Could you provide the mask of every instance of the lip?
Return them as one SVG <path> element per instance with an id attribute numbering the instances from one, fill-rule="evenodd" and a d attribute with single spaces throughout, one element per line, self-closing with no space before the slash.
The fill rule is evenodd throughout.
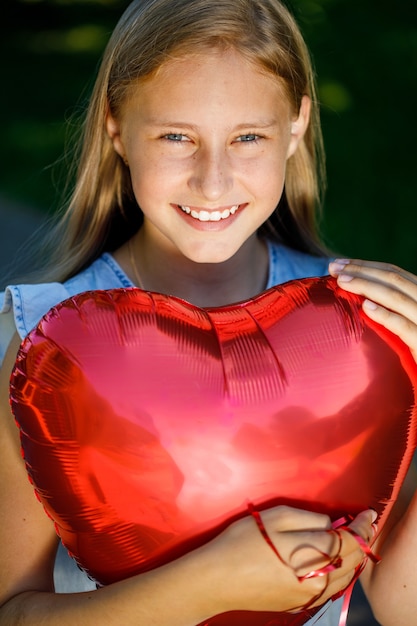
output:
<path id="1" fill-rule="evenodd" d="M 247 205 L 247 203 L 237 203 L 211 208 L 203 207 L 192 205 L 184 205 L 174 204 L 172 205 L 185 222 L 197 230 L 206 231 L 219 231 L 225 229 L 235 221 L 239 215 Z M 203 219 L 191 216 L 191 212 L 200 214 Z M 212 215 L 215 219 L 209 219 Z M 229 212 L 231 213 L 227 216 L 224 216 Z M 222 216 L 219 220 L 219 215 Z"/>

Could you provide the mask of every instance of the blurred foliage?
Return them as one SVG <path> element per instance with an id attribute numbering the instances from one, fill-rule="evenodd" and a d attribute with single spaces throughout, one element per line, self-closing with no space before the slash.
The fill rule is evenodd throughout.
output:
<path id="1" fill-rule="evenodd" d="M 326 239 L 333 248 L 346 255 L 388 260 L 417 271 L 416 214 L 414 199 L 417 189 L 415 173 L 417 129 L 415 118 L 417 85 L 417 2 L 384 0 L 288 0 L 300 24 L 311 49 L 317 71 L 327 154 L 329 183 L 323 228 Z M 0 147 L 0 193 L 15 200 L 48 210 L 57 206 L 66 167 L 61 161 L 70 120 L 84 109 L 102 50 L 114 25 L 128 2 L 119 0 L 6 0 L 7 14 L 1 21 L 2 95 L 0 102 L 3 125 Z"/>
<path id="2" fill-rule="evenodd" d="M 299 7 L 305 34 L 314 55 L 319 78 L 320 95 L 322 102 L 322 118 L 328 161 L 327 167 L 329 184 L 326 206 L 325 233 L 336 248 L 350 255 L 388 260 L 417 271 L 416 213 L 414 202 L 417 186 L 415 173 L 417 164 L 416 153 L 417 127 L 415 116 L 417 88 L 417 3 L 359 0 L 327 0 L 302 3 L 294 0 Z M 309 10 L 316 5 L 316 20 Z"/>

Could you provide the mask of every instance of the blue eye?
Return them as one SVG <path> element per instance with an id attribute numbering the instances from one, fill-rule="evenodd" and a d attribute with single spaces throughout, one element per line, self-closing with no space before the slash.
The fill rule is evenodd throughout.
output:
<path id="1" fill-rule="evenodd" d="M 188 138 L 184 135 L 179 133 L 169 133 L 165 135 L 162 137 L 168 141 L 179 142 L 186 140 Z"/>
<path id="2" fill-rule="evenodd" d="M 236 141 L 241 142 L 255 142 L 260 139 L 260 136 L 256 134 L 252 133 L 248 134 L 247 134 L 239 136 Z"/>

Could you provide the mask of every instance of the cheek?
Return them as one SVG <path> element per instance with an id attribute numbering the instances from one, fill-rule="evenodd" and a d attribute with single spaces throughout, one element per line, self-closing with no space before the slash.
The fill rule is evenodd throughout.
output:
<path id="1" fill-rule="evenodd" d="M 260 175 L 261 182 L 259 186 L 260 191 L 263 195 L 266 204 L 271 213 L 275 210 L 280 200 L 284 190 L 286 169 L 286 158 L 281 158 L 272 162 L 269 168 L 265 168 Z"/>
<path id="2" fill-rule="evenodd" d="M 186 164 L 177 159 L 171 157 L 162 153 L 154 154 L 145 153 L 134 160 L 131 170 L 134 177 L 139 180 L 150 180 L 148 181 L 158 180 L 159 184 L 163 186 L 165 181 L 169 179 L 173 179 L 182 175 L 187 169 Z"/>
<path id="3" fill-rule="evenodd" d="M 155 180 L 161 179 L 163 171 L 161 164 L 158 160 L 148 155 L 135 155 L 129 163 L 132 181 L 134 188 L 145 187 L 153 185 Z"/>
<path id="4" fill-rule="evenodd" d="M 281 195 L 284 184 L 286 171 L 286 166 L 287 162 L 284 154 L 280 151 L 265 159 L 261 159 L 248 165 L 243 173 L 244 180 L 252 180 L 257 187 L 259 192 L 269 196 L 278 194 Z"/>
<path id="5" fill-rule="evenodd" d="M 157 175 L 153 173 L 153 168 L 140 161 L 136 160 L 130 163 L 130 172 L 133 191 L 139 206 L 143 207 L 150 196 L 150 191 L 153 189 L 159 189 L 155 182 Z"/>
<path id="6" fill-rule="evenodd" d="M 155 158 L 147 154 L 145 157 L 138 158 L 131 163 L 130 167 L 133 190 L 138 204 L 142 207 L 151 207 L 163 201 L 169 201 L 181 177 L 180 176 L 178 165 L 160 157 Z"/>

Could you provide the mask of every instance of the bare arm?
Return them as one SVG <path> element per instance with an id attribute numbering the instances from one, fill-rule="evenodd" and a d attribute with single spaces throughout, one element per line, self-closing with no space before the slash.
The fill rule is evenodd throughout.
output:
<path id="1" fill-rule="evenodd" d="M 417 496 L 414 492 L 417 484 L 417 472 L 414 465 L 410 470 L 402 489 L 398 500 L 374 548 L 375 552 L 382 556 L 382 561 L 376 567 L 370 562 L 361 577 L 362 585 L 378 622 L 383 626 L 410 626 L 417 615 L 417 601 L 416 597 L 417 579 L 416 559 L 417 555 Z"/>
<path id="2" fill-rule="evenodd" d="M 0 377 L 0 452 L 2 476 L 0 480 L 1 567 L 0 572 L 0 626 L 24 625 L 63 626 L 81 623 L 85 626 L 105 623 L 109 626 L 121 625 L 193 626 L 216 614 L 232 610 L 286 611 L 304 605 L 323 591 L 319 604 L 347 585 L 363 555 L 353 537 L 344 532 L 341 553 L 344 565 L 327 576 L 299 583 L 291 569 L 280 562 L 262 537 L 253 519 L 249 516 L 233 524 L 210 543 L 165 566 L 92 592 L 65 594 L 54 594 L 52 574 L 57 542 L 53 525 L 34 496 L 21 456 L 19 437 L 8 403 L 8 387 L 10 374 L 18 347 L 17 338 L 10 347 Z M 330 520 L 325 516 L 283 507 L 278 507 L 262 513 L 264 524 L 281 554 L 288 560 L 296 547 L 302 544 L 315 545 L 320 552 L 331 554 L 336 550 L 334 536 L 327 532 Z M 299 551 L 300 562 L 296 564 L 301 570 L 324 565 L 316 550 Z M 364 513 L 354 522 L 356 530 L 367 538 L 371 532 L 369 513 Z"/>
<path id="3" fill-rule="evenodd" d="M 382 562 L 376 566 L 369 562 L 361 578 L 364 588 L 377 619 L 384 626 L 409 626 L 417 623 L 417 495 L 414 495 L 417 483 L 417 472 L 412 466 L 401 491 L 400 496 L 375 547 L 376 551 L 382 556 Z M 368 299 L 364 306 L 364 310 L 370 318 L 381 324 L 399 336 L 410 348 L 415 360 L 417 360 L 417 277 L 400 268 L 383 263 L 355 260 L 339 265 L 330 264 L 330 272 L 338 278 L 339 285 L 348 291 L 359 294 Z"/>

